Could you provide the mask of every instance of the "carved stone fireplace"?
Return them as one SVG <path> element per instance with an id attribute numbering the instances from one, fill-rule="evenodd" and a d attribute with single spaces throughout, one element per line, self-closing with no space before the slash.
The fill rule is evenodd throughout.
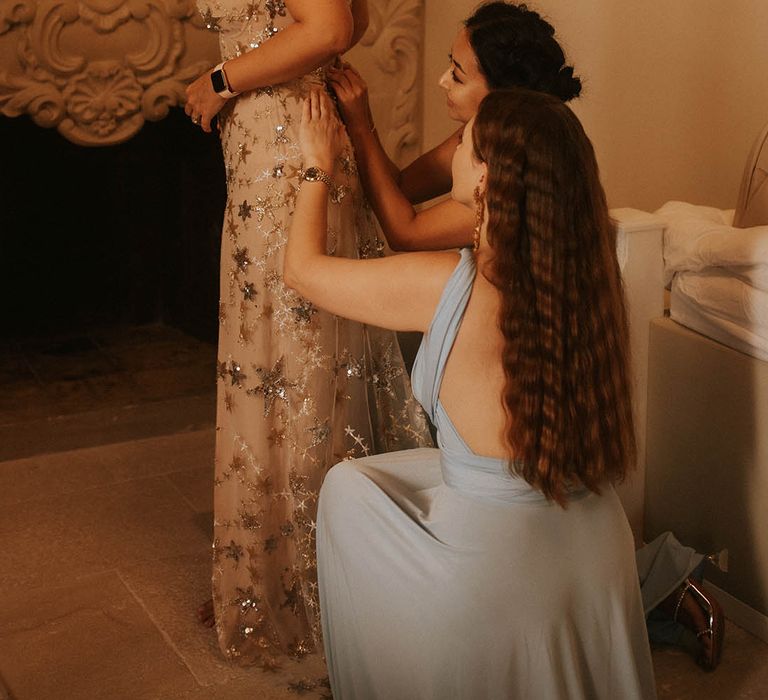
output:
<path id="1" fill-rule="evenodd" d="M 206 135 L 186 118 L 182 110 L 186 84 L 218 61 L 217 34 L 206 29 L 191 0 L 0 0 L 0 373 L 0 460 L 213 426 L 220 235 L 226 192 L 218 135 Z M 420 132 L 419 101 L 423 0 L 369 0 L 371 21 L 367 33 L 347 57 L 367 79 L 379 134 L 393 159 L 403 165 L 418 152 Z"/>
<path id="2" fill-rule="evenodd" d="M 0 226 L 3 253 L 0 259 L 0 294 L 4 310 L 0 338 L 79 331 L 95 325 L 165 323 L 215 342 L 220 228 L 225 198 L 223 167 L 218 139 L 195 128 L 180 110 L 174 109 L 164 121 L 148 124 L 127 143 L 100 148 L 83 148 L 71 143 L 54 130 L 40 129 L 27 117 L 0 119 L 0 148 L 2 152 Z"/>
<path id="3" fill-rule="evenodd" d="M 169 323 L 204 339 L 215 340 L 219 231 L 225 196 L 218 137 L 202 133 L 185 118 L 182 110 L 185 85 L 217 61 L 217 36 L 206 29 L 191 0 L 0 0 L 0 115 L 0 237 L 2 248 L 0 281 L 4 310 L 0 337 L 71 330 L 97 323 Z M 418 99 L 422 18 L 421 0 L 376 0 L 370 3 L 371 21 L 367 34 L 349 56 L 370 82 L 372 106 L 387 149 L 399 163 L 412 158 L 418 146 Z"/>

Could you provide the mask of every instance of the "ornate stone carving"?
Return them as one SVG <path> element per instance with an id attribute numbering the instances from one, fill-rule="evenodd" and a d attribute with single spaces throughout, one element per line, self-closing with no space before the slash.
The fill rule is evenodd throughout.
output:
<path id="1" fill-rule="evenodd" d="M 0 71 L 0 112 L 8 117 L 28 113 L 39 126 L 57 128 L 67 138 L 80 145 L 107 145 L 125 141 L 139 130 L 146 119 L 157 120 L 163 118 L 171 106 L 183 104 L 185 85 L 216 61 L 216 36 L 205 32 L 192 0 L 0 0 L 0 48 L 14 47 L 16 68 Z"/>
<path id="2" fill-rule="evenodd" d="M 74 143 L 91 146 L 115 144 L 131 138 L 147 120 L 156 121 L 167 115 L 169 108 L 183 104 L 186 85 L 218 60 L 217 33 L 206 30 L 192 0 L 0 0 L 0 113 L 7 116 L 30 115 L 39 126 L 55 128 Z M 395 161 L 401 163 L 413 155 L 419 143 L 418 98 L 423 0 L 370 0 L 370 29 L 350 55 L 372 85 L 372 103 L 386 148 Z"/>
<path id="3" fill-rule="evenodd" d="M 418 92 L 420 85 L 421 66 L 420 45 L 422 34 L 422 14 L 423 0 L 375 0 L 370 3 L 370 23 L 369 28 L 360 43 L 366 49 L 358 54 L 370 60 L 365 54 L 370 54 L 378 68 L 396 81 L 392 99 L 387 101 L 389 112 L 386 119 L 387 132 L 380 130 L 384 137 L 384 146 L 395 162 L 403 163 L 411 151 L 420 144 L 420 130 L 418 124 Z"/>

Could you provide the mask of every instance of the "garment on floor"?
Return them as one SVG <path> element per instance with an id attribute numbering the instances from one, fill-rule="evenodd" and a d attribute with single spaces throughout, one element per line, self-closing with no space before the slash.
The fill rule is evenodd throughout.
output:
<path id="1" fill-rule="evenodd" d="M 416 361 L 412 377 L 415 394 L 437 425 L 440 449 L 417 449 L 342 462 L 331 470 L 321 492 L 318 520 L 318 568 L 325 648 L 335 700 L 467 700 L 528 698 L 629 700 L 656 697 L 631 532 L 615 491 L 606 484 L 600 496 L 585 490 L 571 492 L 567 510 L 555 505 L 510 472 L 505 461 L 472 453 L 438 400 L 443 371 L 461 322 L 475 276 L 474 256 L 466 249 L 447 284 Z"/>

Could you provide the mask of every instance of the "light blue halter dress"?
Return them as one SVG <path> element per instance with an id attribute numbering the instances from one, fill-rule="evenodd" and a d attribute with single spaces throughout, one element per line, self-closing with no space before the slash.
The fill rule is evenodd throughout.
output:
<path id="1" fill-rule="evenodd" d="M 588 491 L 574 492 L 566 510 L 552 503 L 519 478 L 512 476 L 503 460 L 473 454 L 459 434 L 439 401 L 440 382 L 472 289 L 476 267 L 471 253 L 465 249 L 445 288 L 414 365 L 412 381 L 414 393 L 438 428 L 439 449 L 415 449 L 342 462 L 331 469 L 321 490 L 317 528 L 318 572 L 325 648 L 334 700 L 470 700 L 519 698 L 529 700 L 587 699 L 624 700 L 656 697 L 630 529 L 620 503 L 608 485 L 599 496 Z"/>

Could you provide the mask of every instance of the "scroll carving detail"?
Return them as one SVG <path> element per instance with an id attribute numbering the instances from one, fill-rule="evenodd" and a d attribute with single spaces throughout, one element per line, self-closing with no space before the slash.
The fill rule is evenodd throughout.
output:
<path id="1" fill-rule="evenodd" d="M 389 127 L 384 146 L 397 162 L 402 162 L 404 153 L 410 147 L 418 145 L 420 134 L 417 124 L 419 79 L 421 66 L 419 49 L 422 32 L 422 12 L 423 0 L 379 0 L 371 4 L 369 28 L 361 41 L 362 46 L 369 47 L 377 65 L 384 73 L 397 77 L 397 84 L 389 118 Z"/>
<path id="2" fill-rule="evenodd" d="M 27 113 L 42 127 L 55 127 L 69 140 L 82 145 L 109 145 L 127 140 L 139 130 L 146 120 L 157 120 L 166 116 L 170 107 L 183 103 L 185 85 L 210 66 L 216 59 L 215 36 L 205 37 L 208 45 L 194 57 L 188 49 L 188 32 L 204 33 L 193 0 L 0 0 L 0 40 L 14 39 L 18 70 L 0 70 L 0 113 L 12 117 Z"/>
<path id="3" fill-rule="evenodd" d="M 193 0 L 0 0 L 0 114 L 13 117 L 27 113 L 40 127 L 54 127 L 69 140 L 84 146 L 112 145 L 130 139 L 147 120 L 156 121 L 166 117 L 170 108 L 184 103 L 186 85 L 218 60 L 217 34 L 206 30 Z M 423 0 L 370 0 L 371 23 L 355 53 L 373 70 L 372 81 L 387 84 L 386 114 L 381 129 L 388 152 L 400 163 L 418 144 L 420 132 L 417 123 Z"/>

